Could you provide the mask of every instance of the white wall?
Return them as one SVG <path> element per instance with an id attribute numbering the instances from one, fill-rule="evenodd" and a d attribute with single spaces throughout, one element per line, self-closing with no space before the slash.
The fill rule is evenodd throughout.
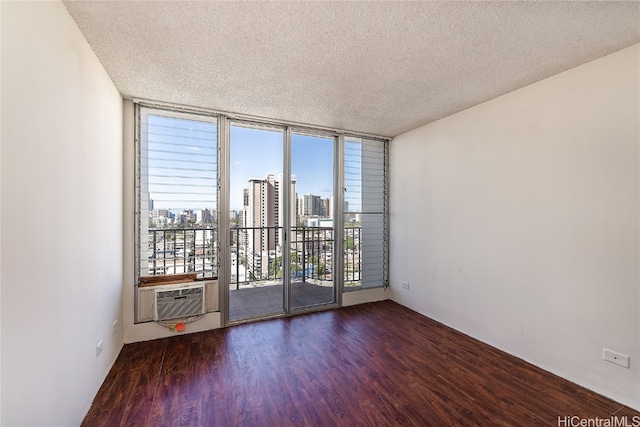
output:
<path id="1" fill-rule="evenodd" d="M 1 264 L 2 266 L 1 243 L 0 245 L 0 425 L 2 425 L 2 380 L 1 382 L 2 374 L 2 347 L 1 330 L 2 308 L 2 301 L 1 297 L 2 291 L 2 277 Z M 2 102 L 0 102 L 0 217 L 1 219 L 2 203 L 2 166 L 2 125 Z M 2 39 L 2 8 L 0 4 L 0 51 L 1 53 Z M 0 243 L 2 240 L 2 223 L 0 219 Z M 0 75 L 2 70 L 2 56 L 0 53 Z M 0 80 L 0 100 L 2 96 L 2 85 Z"/>
<path id="2" fill-rule="evenodd" d="M 396 137 L 391 144 L 391 275 L 392 299 L 408 307 L 557 374 L 635 408 L 640 408 L 640 329 L 639 206 L 640 82 L 639 44 Z M 601 360 L 604 347 L 632 356 L 630 370 Z M 402 289 L 402 280 L 410 281 L 410 289 Z"/>
<path id="3" fill-rule="evenodd" d="M 2 69 L 1 222 L 1 263 L 2 413 L 0 425 L 50 426 L 79 424 L 122 346 L 122 327 L 112 333 L 112 322 L 119 320 L 121 326 L 123 186 L 122 99 L 61 2 L 2 2 Z M 96 358 L 96 344 L 104 339 L 104 352 Z"/>
<path id="4" fill-rule="evenodd" d="M 376 302 L 390 299 L 390 293 L 391 293 L 389 288 L 373 288 L 371 289 L 364 289 L 356 291 L 346 292 L 342 293 L 342 305 L 343 307 L 367 303 L 372 302 Z"/>

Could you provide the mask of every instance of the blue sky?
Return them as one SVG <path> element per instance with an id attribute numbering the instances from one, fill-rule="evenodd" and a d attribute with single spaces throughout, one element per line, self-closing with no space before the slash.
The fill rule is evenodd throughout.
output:
<path id="1" fill-rule="evenodd" d="M 174 212 L 182 208 L 201 209 L 206 207 L 214 209 L 216 204 L 215 196 L 217 151 L 216 146 L 217 134 L 216 123 L 211 123 L 149 115 L 149 149 L 154 151 L 149 157 L 149 189 L 156 208 L 171 208 Z M 231 167 L 230 206 L 232 210 L 242 210 L 242 192 L 250 178 L 264 178 L 269 172 L 279 176 L 283 168 L 283 135 L 281 131 L 258 129 L 231 125 L 230 163 Z M 312 194 L 327 198 L 333 193 L 334 139 L 293 133 L 292 137 L 291 156 L 292 175 L 296 180 L 297 195 Z"/>
<path id="2" fill-rule="evenodd" d="M 246 188 L 248 179 L 253 178 L 263 178 L 269 173 L 273 173 L 277 178 L 283 169 L 283 132 L 232 126 L 230 138 L 230 162 L 231 166 L 230 205 L 232 210 L 242 210 L 242 190 Z M 292 176 L 296 179 L 296 191 L 298 195 L 313 194 L 326 198 L 331 197 L 333 190 L 333 139 L 304 135 L 292 134 L 291 163 Z"/>
<path id="3" fill-rule="evenodd" d="M 216 205 L 217 169 L 217 129 L 214 123 L 157 116 L 149 114 L 148 119 L 148 145 L 151 152 L 148 156 L 148 168 L 149 192 L 155 208 L 169 208 L 174 211 L 187 208 L 200 209 L 207 208 L 214 209 Z"/>

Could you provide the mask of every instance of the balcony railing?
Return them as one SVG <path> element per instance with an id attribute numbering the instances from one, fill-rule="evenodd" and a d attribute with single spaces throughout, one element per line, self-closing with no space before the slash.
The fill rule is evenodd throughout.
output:
<path id="1" fill-rule="evenodd" d="M 214 278 L 218 276 L 217 259 L 217 230 L 213 228 L 150 229 L 148 236 L 148 262 L 147 271 L 142 270 L 142 276 L 162 275 L 195 272 L 199 278 Z M 282 280 L 283 270 L 283 250 L 280 243 L 284 240 L 284 232 L 282 227 L 233 227 L 230 232 L 231 286 L 237 289 L 243 286 Z M 333 261 L 334 229 L 330 227 L 294 227 L 292 233 L 288 254 L 290 258 L 290 276 L 292 281 L 312 282 L 317 283 L 333 281 Z M 361 285 L 361 227 L 346 227 L 344 231 L 344 280 L 347 287 Z"/>
<path id="2" fill-rule="evenodd" d="M 231 285 L 238 289 L 243 285 L 259 282 L 279 281 L 283 276 L 283 252 L 288 254 L 290 258 L 290 271 L 291 279 L 295 281 L 307 281 L 326 282 L 332 280 L 334 232 L 333 228 L 327 227 L 296 227 L 292 229 L 291 243 L 288 251 L 282 249 L 280 244 L 283 240 L 283 227 L 238 227 L 231 229 Z"/>
<path id="3" fill-rule="evenodd" d="M 362 227 L 346 227 L 344 230 L 344 287 L 353 287 L 361 285 L 362 255 L 361 235 Z"/>
<path id="4" fill-rule="evenodd" d="M 149 251 L 147 272 L 142 271 L 141 276 L 148 276 L 196 272 L 198 278 L 217 278 L 217 230 L 213 228 L 203 228 L 155 229 L 150 229 L 148 235 L 148 245 Z"/>

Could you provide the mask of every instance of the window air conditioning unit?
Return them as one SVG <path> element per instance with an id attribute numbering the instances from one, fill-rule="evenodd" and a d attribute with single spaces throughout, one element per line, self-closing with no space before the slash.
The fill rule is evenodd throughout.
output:
<path id="1" fill-rule="evenodd" d="M 187 286 L 171 289 L 155 289 L 155 303 L 154 320 L 159 321 L 195 316 L 205 314 L 206 310 L 205 303 L 205 284 Z"/>
<path id="2" fill-rule="evenodd" d="M 206 313 L 219 311 L 218 302 L 218 281 L 214 279 L 203 281 L 178 283 L 174 284 L 140 287 L 137 289 L 137 322 L 144 322 L 156 320 L 156 292 L 170 291 L 183 289 L 191 287 L 204 286 L 204 296 Z"/>

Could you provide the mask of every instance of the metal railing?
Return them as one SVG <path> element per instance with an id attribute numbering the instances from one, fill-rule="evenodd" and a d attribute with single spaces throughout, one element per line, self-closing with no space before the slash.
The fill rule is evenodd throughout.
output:
<path id="1" fill-rule="evenodd" d="M 362 256 L 361 235 L 362 227 L 345 227 L 344 232 L 344 286 L 349 287 L 360 286 L 362 283 L 361 278 L 362 262 L 361 264 Z"/>
<path id="2" fill-rule="evenodd" d="M 235 284 L 238 290 L 241 284 L 264 281 L 272 281 L 282 277 L 282 257 L 277 255 L 278 242 L 282 240 L 282 227 L 233 227 L 230 231 L 231 285 Z"/>
<path id="3" fill-rule="evenodd" d="M 148 276 L 196 272 L 198 278 L 217 278 L 217 232 L 215 228 L 201 227 L 203 228 L 149 229 L 148 238 L 148 257 L 147 272 L 142 272 L 141 276 L 150 275 Z"/>
<path id="4" fill-rule="evenodd" d="M 278 281 L 282 279 L 283 273 L 283 251 L 280 244 L 283 240 L 283 227 L 236 227 L 231 229 L 231 285 L 239 289 L 241 285 L 259 282 Z M 290 259 L 290 276 L 292 281 L 306 281 L 327 282 L 332 280 L 333 274 L 333 259 L 334 229 L 330 227 L 294 227 L 292 231 L 290 247 L 288 252 Z"/>
<path id="5" fill-rule="evenodd" d="M 198 278 L 216 278 L 218 273 L 217 262 L 217 229 L 205 227 L 200 228 L 150 229 L 148 239 L 148 258 L 147 271 L 143 271 L 143 276 L 147 276 L 196 272 Z M 281 245 L 283 238 L 283 227 L 233 227 L 230 231 L 231 285 L 238 289 L 243 285 L 282 280 L 283 252 Z M 329 282 L 333 280 L 333 261 L 334 229 L 330 227 L 294 227 L 292 231 L 289 251 L 291 281 Z M 345 286 L 351 287 L 361 285 L 361 227 L 345 227 L 344 232 L 344 276 Z"/>
<path id="6" fill-rule="evenodd" d="M 334 229 L 331 227 L 297 227 L 292 230 L 291 246 L 292 252 L 296 254 L 296 262 L 291 261 L 292 279 L 298 279 L 304 282 L 309 279 L 317 281 L 331 281 L 333 272 L 333 259 Z"/>

